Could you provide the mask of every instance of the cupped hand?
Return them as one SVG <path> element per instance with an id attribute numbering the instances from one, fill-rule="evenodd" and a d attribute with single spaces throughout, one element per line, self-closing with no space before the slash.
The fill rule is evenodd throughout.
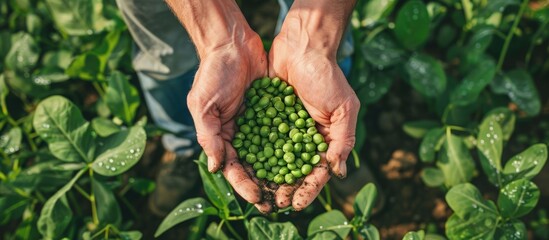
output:
<path id="1" fill-rule="evenodd" d="M 234 188 L 236 192 L 249 202 L 256 203 L 261 200 L 261 191 L 256 183 L 252 180 L 238 160 L 237 153 L 231 144 L 235 128 L 235 117 L 238 113 L 244 99 L 244 94 L 252 80 L 265 76 L 267 72 L 267 58 L 261 40 L 257 34 L 251 33 L 248 38 L 238 42 L 229 42 L 201 55 L 201 60 L 191 90 L 188 95 L 187 100 L 189 109 L 195 124 L 198 142 L 202 147 L 208 157 L 208 170 L 215 173 L 223 166 L 222 171 L 228 181 Z"/>
<path id="2" fill-rule="evenodd" d="M 275 195 L 276 207 L 283 208 L 292 205 L 295 210 L 302 210 L 312 202 L 330 178 L 330 173 L 342 178 L 346 176 L 347 170 L 345 162 L 355 143 L 355 129 L 360 105 L 359 101 L 336 62 L 335 52 L 325 51 L 308 47 L 300 42 L 293 41 L 291 33 L 281 32 L 274 41 L 269 54 L 269 73 L 271 77 L 277 76 L 293 85 L 295 91 L 312 118 L 316 121 L 316 126 L 329 145 L 327 152 L 322 155 L 322 160 L 300 184 L 280 186 Z"/>

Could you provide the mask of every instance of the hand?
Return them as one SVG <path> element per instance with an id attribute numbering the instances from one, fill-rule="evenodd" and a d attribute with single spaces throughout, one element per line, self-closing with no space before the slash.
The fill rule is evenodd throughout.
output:
<path id="1" fill-rule="evenodd" d="M 293 85 L 296 93 L 311 116 L 316 121 L 319 132 L 323 134 L 329 147 L 325 155 L 321 155 L 322 160 L 304 180 L 301 184 L 289 185 L 283 185 L 275 192 L 275 199 L 277 207 L 282 208 L 292 205 L 295 210 L 301 210 L 310 204 L 316 197 L 322 188 L 330 178 L 330 172 L 341 178 L 345 177 L 347 171 L 345 163 L 347 158 L 355 143 L 355 129 L 360 105 L 359 101 L 336 62 L 336 47 L 323 47 L 327 44 L 314 45 L 320 41 L 308 38 L 310 35 L 304 33 L 299 24 L 287 23 L 284 27 L 274 41 L 269 56 L 269 73 L 271 77 L 277 76 Z M 287 18 L 286 22 L 296 20 Z"/>
<path id="2" fill-rule="evenodd" d="M 236 192 L 249 202 L 256 203 L 261 200 L 261 191 L 256 183 L 252 180 L 238 160 L 237 153 L 231 144 L 235 128 L 235 118 L 243 102 L 243 97 L 252 80 L 265 76 L 267 72 L 267 59 L 261 40 L 255 33 L 249 33 L 250 37 L 241 42 L 230 43 L 216 48 L 203 56 L 192 87 L 187 99 L 189 109 L 194 120 L 198 141 L 208 157 L 208 168 L 209 172 L 216 172 L 224 164 L 223 173 Z"/>

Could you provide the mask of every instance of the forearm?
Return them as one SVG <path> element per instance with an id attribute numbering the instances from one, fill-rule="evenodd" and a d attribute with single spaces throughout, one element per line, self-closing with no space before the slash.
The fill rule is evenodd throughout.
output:
<path id="1" fill-rule="evenodd" d="M 304 51 L 318 51 L 331 57 L 335 58 L 336 53 L 343 34 L 347 26 L 349 17 L 353 9 L 356 0 L 296 0 L 293 4 L 286 18 L 281 30 L 282 37 L 290 44 L 295 44 Z"/>
<path id="2" fill-rule="evenodd" d="M 233 43 L 243 43 L 254 34 L 249 26 L 235 1 L 231 0 L 165 0 L 176 16 L 185 27 L 197 49 L 199 56 L 203 57 L 205 53 L 209 52 L 214 49 Z"/>

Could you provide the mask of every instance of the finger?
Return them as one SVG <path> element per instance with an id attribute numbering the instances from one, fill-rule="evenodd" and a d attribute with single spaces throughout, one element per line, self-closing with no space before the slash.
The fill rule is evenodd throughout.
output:
<path id="1" fill-rule="evenodd" d="M 293 208 L 297 211 L 299 211 L 303 209 L 312 203 L 327 182 L 330 178 L 330 173 L 326 161 L 322 161 L 322 162 L 315 166 L 312 172 L 305 178 L 303 182 L 295 192 L 293 196 L 292 203 Z"/>
<path id="2" fill-rule="evenodd" d="M 331 123 L 330 130 L 330 138 L 329 147 L 326 154 L 328 163 L 329 163 L 332 173 L 340 178 L 344 178 L 347 172 L 346 161 L 355 143 L 355 131 L 359 108 L 360 104 L 356 96 L 352 96 L 334 111 L 330 119 Z"/>
<path id="3" fill-rule="evenodd" d="M 260 212 L 263 214 L 267 214 L 271 212 L 272 210 L 272 206 L 269 201 L 266 201 L 262 202 L 254 204 L 254 205 L 258 210 Z"/>
<path id="4" fill-rule="evenodd" d="M 228 182 L 232 185 L 235 191 L 243 198 L 247 201 L 254 204 L 260 202 L 262 194 L 259 187 L 250 177 L 247 173 L 243 166 L 238 162 L 236 152 L 230 146 L 226 146 L 227 152 L 225 166 L 223 169 L 223 173 Z M 227 141 L 225 144 L 230 145 Z"/>
<path id="5" fill-rule="evenodd" d="M 281 209 L 287 207 L 291 205 L 292 201 L 293 194 L 295 191 L 299 186 L 298 184 L 291 185 L 287 184 L 283 184 L 285 185 L 281 185 L 275 193 L 275 203 L 277 207 Z"/>

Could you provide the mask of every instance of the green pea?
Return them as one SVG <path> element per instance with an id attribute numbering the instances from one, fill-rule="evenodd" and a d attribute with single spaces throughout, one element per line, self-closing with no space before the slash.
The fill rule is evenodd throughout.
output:
<path id="1" fill-rule="evenodd" d="M 252 139 L 252 138 L 256 135 L 252 133 L 248 133 L 246 136 L 246 139 L 251 141 Z"/>
<path id="2" fill-rule="evenodd" d="M 240 117 L 236 120 L 238 121 L 236 122 L 238 126 L 240 126 L 246 123 L 246 121 L 244 117 Z"/>
<path id="3" fill-rule="evenodd" d="M 279 171 L 278 173 L 280 174 L 284 174 L 282 175 L 289 173 L 289 169 L 286 167 L 282 167 Z"/>
<path id="4" fill-rule="evenodd" d="M 267 159 L 265 156 L 264 152 L 262 151 L 258 152 L 256 155 L 257 159 L 261 162 L 265 162 Z"/>
<path id="5" fill-rule="evenodd" d="M 280 96 L 276 96 L 272 98 L 271 99 L 272 104 L 273 102 L 273 107 L 274 105 L 274 103 L 278 102 L 282 102 L 282 98 Z"/>
<path id="6" fill-rule="evenodd" d="M 303 159 L 305 161 L 309 161 L 312 157 L 310 153 L 305 152 L 300 154 L 302 155 L 300 156 L 302 160 Z"/>
<path id="7" fill-rule="evenodd" d="M 306 125 L 307 127 L 311 127 L 315 126 L 316 123 L 315 123 L 314 119 L 310 118 L 307 118 L 306 121 Z"/>
<path id="8" fill-rule="evenodd" d="M 265 170 L 270 171 L 271 170 L 271 166 L 266 162 L 262 164 L 264 165 L 263 166 Z M 299 166 L 298 167 L 299 169 Z"/>
<path id="9" fill-rule="evenodd" d="M 289 114 L 289 120 L 293 122 L 294 122 L 299 119 L 299 118 L 298 114 L 294 113 L 290 113 L 292 114 Z"/>
<path id="10" fill-rule="evenodd" d="M 281 83 L 281 79 L 277 77 L 273 78 L 271 81 L 271 85 L 274 87 L 278 87 Z"/>
<path id="11" fill-rule="evenodd" d="M 285 153 L 292 152 L 293 150 L 293 145 L 290 143 L 285 143 L 282 148 L 282 149 Z"/>
<path id="12" fill-rule="evenodd" d="M 255 118 L 255 111 L 252 109 L 247 109 L 245 112 L 245 118 L 250 120 L 254 118 Z"/>
<path id="13" fill-rule="evenodd" d="M 282 158 L 284 154 L 284 151 L 281 149 L 275 149 L 274 152 L 275 157 L 280 158 Z"/>
<path id="14" fill-rule="evenodd" d="M 253 169 L 256 170 L 263 169 L 263 164 L 260 162 L 255 162 L 253 165 Z"/>
<path id="15" fill-rule="evenodd" d="M 263 137 L 268 137 L 268 136 L 270 133 L 270 128 L 267 126 L 262 126 L 259 131 L 259 135 Z"/>
<path id="16" fill-rule="evenodd" d="M 278 127 L 279 132 L 284 133 L 285 133 L 289 132 L 290 128 L 291 127 L 287 124 L 283 122 L 284 123 L 281 123 Z"/>
<path id="17" fill-rule="evenodd" d="M 317 145 L 317 150 L 320 152 L 326 152 L 328 148 L 328 144 L 324 142 L 321 143 Z"/>
<path id="18" fill-rule="evenodd" d="M 284 175 L 278 174 L 273 178 L 273 181 L 277 184 L 281 184 L 285 182 L 285 180 Z"/>
<path id="19" fill-rule="evenodd" d="M 306 125 L 306 121 L 300 118 L 295 121 L 295 126 L 298 128 L 304 128 Z"/>
<path id="20" fill-rule="evenodd" d="M 266 94 L 266 91 L 263 89 L 258 89 L 257 91 L 257 95 L 262 96 Z"/>
<path id="21" fill-rule="evenodd" d="M 241 125 L 239 129 L 242 133 L 247 134 L 251 132 L 251 128 L 248 124 L 245 124 Z"/>
<path id="22" fill-rule="evenodd" d="M 297 167 L 295 163 L 289 163 L 287 166 L 288 169 L 291 170 L 295 170 Z"/>
<path id="23" fill-rule="evenodd" d="M 273 156 L 274 154 L 274 149 L 273 149 L 269 147 L 265 147 L 263 151 L 265 156 L 265 157 L 269 158 Z"/>
<path id="24" fill-rule="evenodd" d="M 274 144 L 270 142 L 265 142 L 267 143 L 261 144 L 265 147 L 263 148 L 269 148 L 274 149 Z M 268 139 L 266 140 L 268 141 Z M 263 142 L 263 139 L 262 140 Z"/>
<path id="25" fill-rule="evenodd" d="M 294 106 L 295 102 L 295 95 L 289 95 L 284 97 L 284 102 L 286 106 Z"/>
<path id="26" fill-rule="evenodd" d="M 295 143 L 294 146 L 294 153 L 301 153 L 303 149 L 303 144 L 301 143 Z"/>
<path id="27" fill-rule="evenodd" d="M 266 116 L 266 112 L 263 110 L 261 110 L 257 112 L 256 117 L 258 119 L 264 118 Z"/>
<path id="28" fill-rule="evenodd" d="M 300 158 L 298 158 L 295 162 L 296 166 L 299 168 L 301 168 L 305 162 Z"/>
<path id="29" fill-rule="evenodd" d="M 261 146 L 265 147 L 266 144 L 269 143 L 268 138 L 264 137 L 262 138 L 261 139 Z"/>
<path id="30" fill-rule="evenodd" d="M 233 147 L 235 148 L 239 148 L 243 146 L 243 140 L 239 138 L 235 138 L 232 143 Z"/>
<path id="31" fill-rule="evenodd" d="M 304 134 L 303 137 L 303 142 L 306 143 L 311 143 L 312 141 L 312 136 L 308 134 Z"/>
<path id="32" fill-rule="evenodd" d="M 258 145 L 262 144 L 261 143 L 261 137 L 259 135 L 255 135 L 252 139 L 253 140 L 251 140 L 253 144 Z"/>
<path id="33" fill-rule="evenodd" d="M 259 152 L 259 147 L 256 145 L 252 144 L 248 149 L 248 150 L 250 153 L 254 153 L 255 154 Z"/>
<path id="34" fill-rule="evenodd" d="M 271 172 L 277 174 L 278 174 L 281 168 L 281 166 L 274 166 L 271 168 Z"/>
<path id="35" fill-rule="evenodd" d="M 302 169 L 295 169 L 291 171 L 291 174 L 296 178 L 301 178 L 303 175 L 302 171 L 300 170 Z"/>
<path id="36" fill-rule="evenodd" d="M 249 152 L 245 149 L 242 148 L 238 150 L 238 154 L 239 158 L 243 159 L 248 153 Z"/>
<path id="37" fill-rule="evenodd" d="M 276 89 L 274 87 L 270 86 L 268 87 L 267 87 L 265 91 L 269 93 L 274 93 Z"/>
<path id="38" fill-rule="evenodd" d="M 251 140 L 244 140 L 244 142 L 243 146 L 246 148 L 248 148 L 252 145 Z"/>
<path id="39" fill-rule="evenodd" d="M 284 111 L 284 113 L 288 115 L 288 116 L 291 115 L 291 114 L 296 112 L 294 107 L 286 107 Z"/>
<path id="40" fill-rule="evenodd" d="M 282 119 L 288 119 L 288 115 L 286 113 L 280 112 L 276 115 Z"/>
<path id="41" fill-rule="evenodd" d="M 282 159 L 280 159 L 277 164 L 279 166 L 286 166 L 287 165 L 286 161 L 285 161 Z"/>
<path id="42" fill-rule="evenodd" d="M 294 128 L 295 129 L 290 130 L 288 137 L 289 136 L 291 138 L 297 133 L 299 133 L 299 130 Z"/>
<path id="43" fill-rule="evenodd" d="M 292 86 L 288 86 L 282 91 L 284 95 L 290 95 L 294 93 L 294 90 Z"/>
<path id="44" fill-rule="evenodd" d="M 253 153 L 248 153 L 246 156 L 246 162 L 250 164 L 254 164 L 257 160 L 256 155 Z"/>
<path id="45" fill-rule="evenodd" d="M 286 161 L 286 163 L 293 163 L 295 160 L 295 156 L 293 152 L 286 152 L 283 157 L 284 161 Z"/>
<path id="46" fill-rule="evenodd" d="M 285 107 L 285 104 L 281 101 L 277 101 L 275 102 L 274 103 L 274 107 L 276 110 L 281 112 L 284 111 Z"/>
<path id="47" fill-rule="evenodd" d="M 257 107 L 261 108 L 259 110 L 263 109 L 268 106 L 268 105 L 270 101 L 269 97 L 265 96 L 261 97 L 261 98 L 257 104 Z"/>
<path id="48" fill-rule="evenodd" d="M 235 135 L 235 138 L 243 140 L 247 137 L 246 136 L 245 134 L 241 132 L 237 132 Z"/>
<path id="49" fill-rule="evenodd" d="M 303 134 L 301 133 L 297 133 L 292 137 L 292 141 L 296 143 L 299 143 L 303 141 Z"/>
<path id="50" fill-rule="evenodd" d="M 260 88 L 261 86 L 261 79 L 258 79 L 252 82 L 252 87 L 256 89 Z"/>
<path id="51" fill-rule="evenodd" d="M 277 142 L 275 141 L 278 140 L 278 134 L 273 132 L 270 132 L 268 138 L 271 143 Z"/>
<path id="52" fill-rule="evenodd" d="M 324 142 L 324 137 L 321 135 L 323 134 L 317 133 L 313 135 L 313 141 L 315 144 L 319 144 Z"/>
<path id="53" fill-rule="evenodd" d="M 266 180 L 267 179 L 269 181 L 273 181 L 274 179 L 275 174 L 271 172 L 267 172 Z"/>
<path id="54" fill-rule="evenodd" d="M 285 143 L 285 141 L 284 140 L 279 138 L 280 139 L 276 140 L 274 145 L 276 149 L 282 149 L 282 148 Z M 315 147 L 316 149 L 316 146 Z"/>
<path id="55" fill-rule="evenodd" d="M 294 176 L 290 173 L 289 173 L 284 176 L 285 180 L 286 183 L 288 184 L 292 184 L 296 181 L 295 180 Z"/>
<path id="56" fill-rule="evenodd" d="M 298 98 L 296 101 L 297 104 L 303 105 L 303 104 L 302 100 Z"/>
<path id="57" fill-rule="evenodd" d="M 301 167 L 301 171 L 303 175 L 307 175 L 311 173 L 312 169 L 312 166 L 309 164 L 305 164 Z"/>
<path id="58" fill-rule="evenodd" d="M 251 88 L 247 90 L 246 95 L 247 98 L 250 98 L 256 95 L 256 90 L 255 88 Z"/>
<path id="59" fill-rule="evenodd" d="M 306 119 L 310 116 L 309 115 L 305 110 L 300 110 L 296 113 L 298 114 L 300 118 Z"/>
<path id="60" fill-rule="evenodd" d="M 310 164 L 311 163 L 313 165 L 315 165 L 319 163 L 321 159 L 321 157 L 317 154 L 315 155 L 311 158 Z"/>
<path id="61" fill-rule="evenodd" d="M 254 120 L 249 120 L 248 123 L 248 125 L 252 128 L 257 126 L 257 122 Z"/>
<path id="62" fill-rule="evenodd" d="M 272 124 L 272 119 L 270 118 L 264 117 L 266 118 L 262 118 L 262 125 L 267 126 L 271 126 Z"/>
<path id="63" fill-rule="evenodd" d="M 271 156 L 268 160 L 268 165 L 273 166 L 271 167 L 277 166 L 278 160 L 275 156 Z"/>
<path id="64" fill-rule="evenodd" d="M 261 88 L 265 88 L 269 86 L 271 82 L 271 79 L 269 77 L 265 77 L 261 79 L 260 86 Z"/>
<path id="65" fill-rule="evenodd" d="M 312 152 L 316 151 L 316 145 L 313 143 L 309 143 L 311 142 L 305 144 L 305 151 L 308 152 Z"/>
<path id="66" fill-rule="evenodd" d="M 283 92 L 287 86 L 287 83 L 283 81 L 282 81 L 279 86 L 278 89 L 279 91 Z"/>
<path id="67" fill-rule="evenodd" d="M 272 118 L 276 117 L 277 113 L 277 110 L 273 107 L 268 107 L 266 111 L 265 112 L 265 117 L 270 118 Z"/>
<path id="68" fill-rule="evenodd" d="M 308 133 L 306 134 L 313 135 L 317 133 L 317 131 L 316 127 L 309 127 L 306 132 Z"/>
<path id="69" fill-rule="evenodd" d="M 297 104 L 297 102 L 294 106 L 295 110 L 299 112 L 300 110 L 304 109 L 302 105 L 301 104 Z"/>

